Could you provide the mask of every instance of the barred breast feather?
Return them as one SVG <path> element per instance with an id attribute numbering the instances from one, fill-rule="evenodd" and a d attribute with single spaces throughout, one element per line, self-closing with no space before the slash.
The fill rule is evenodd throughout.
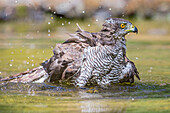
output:
<path id="1" fill-rule="evenodd" d="M 85 48 L 83 53 L 82 62 L 80 70 L 80 75 L 76 80 L 76 85 L 82 87 L 80 86 L 85 86 L 88 81 L 92 78 L 95 78 L 97 84 L 102 85 L 107 85 L 111 83 L 114 83 L 119 82 L 122 72 L 125 67 L 124 64 L 125 64 L 124 49 L 121 43 L 120 43 L 113 46 L 98 46 Z"/>

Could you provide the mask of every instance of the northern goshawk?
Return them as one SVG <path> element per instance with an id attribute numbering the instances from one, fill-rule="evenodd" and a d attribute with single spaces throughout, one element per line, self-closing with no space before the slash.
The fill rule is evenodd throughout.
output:
<path id="1" fill-rule="evenodd" d="M 42 65 L 29 71 L 23 72 L 8 78 L 1 79 L 1 81 L 20 82 L 25 82 L 23 83 L 32 82 L 41 82 L 41 83 L 45 81 L 50 82 L 72 81 L 75 85 L 80 87 L 85 86 L 89 83 L 92 84 L 97 84 L 102 86 L 105 85 L 109 85 L 112 83 L 125 82 L 129 82 L 133 83 L 135 74 L 140 81 L 139 75 L 138 77 L 138 72 L 133 62 L 128 59 L 126 55 L 126 42 L 125 35 L 131 32 L 137 33 L 138 32 L 137 28 L 128 21 L 123 19 L 117 18 L 108 18 L 105 22 L 101 31 L 93 33 L 82 30 L 78 24 L 78 29 L 75 34 L 70 34 L 70 38 L 63 43 L 57 44 L 53 51 L 54 55 L 48 60 L 41 64 Z"/>

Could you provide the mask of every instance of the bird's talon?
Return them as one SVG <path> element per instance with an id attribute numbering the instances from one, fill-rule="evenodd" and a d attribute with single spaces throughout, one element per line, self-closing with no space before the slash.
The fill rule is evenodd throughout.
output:
<path id="1" fill-rule="evenodd" d="M 85 92 L 90 93 L 98 93 L 99 91 L 95 89 L 97 88 L 92 87 L 90 88 Z"/>

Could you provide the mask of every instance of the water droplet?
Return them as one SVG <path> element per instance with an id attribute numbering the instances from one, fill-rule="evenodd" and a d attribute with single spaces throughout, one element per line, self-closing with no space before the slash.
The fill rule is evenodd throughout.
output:
<path id="1" fill-rule="evenodd" d="M 96 23 L 98 20 L 99 19 L 96 19 Z"/>
<path id="2" fill-rule="evenodd" d="M 12 64 L 10 64 L 10 67 L 12 67 Z"/>
<path id="3" fill-rule="evenodd" d="M 24 59 L 23 63 L 26 64 L 26 61 Z"/>
<path id="4" fill-rule="evenodd" d="M 110 7 L 109 10 L 112 10 Z"/>
<path id="5" fill-rule="evenodd" d="M 26 63 L 29 64 L 29 62 Z"/>
<path id="6" fill-rule="evenodd" d="M 49 33 L 48 36 L 51 36 Z"/>
<path id="7" fill-rule="evenodd" d="M 34 64 L 31 65 L 34 66 Z"/>
<path id="8" fill-rule="evenodd" d="M 85 11 L 82 11 L 82 13 L 85 13 Z"/>
<path id="9" fill-rule="evenodd" d="M 90 26 L 90 24 L 87 25 Z"/>
<path id="10" fill-rule="evenodd" d="M 48 29 L 48 32 L 50 32 L 50 29 Z"/>
<path id="11" fill-rule="evenodd" d="M 64 23 L 62 23 L 62 26 L 64 26 Z"/>
<path id="12" fill-rule="evenodd" d="M 50 22 L 47 23 L 50 24 Z"/>
<path id="13" fill-rule="evenodd" d="M 148 70 L 148 72 L 152 72 L 152 70 Z"/>
<path id="14" fill-rule="evenodd" d="M 68 24 L 71 24 L 71 22 L 68 22 Z"/>

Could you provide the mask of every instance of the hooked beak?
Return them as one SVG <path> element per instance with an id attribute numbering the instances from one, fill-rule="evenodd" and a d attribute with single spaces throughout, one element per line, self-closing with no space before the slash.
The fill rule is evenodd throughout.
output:
<path id="1" fill-rule="evenodd" d="M 134 26 L 134 25 L 132 25 L 126 30 L 124 31 L 136 33 L 137 35 L 138 31 L 137 27 Z"/>

